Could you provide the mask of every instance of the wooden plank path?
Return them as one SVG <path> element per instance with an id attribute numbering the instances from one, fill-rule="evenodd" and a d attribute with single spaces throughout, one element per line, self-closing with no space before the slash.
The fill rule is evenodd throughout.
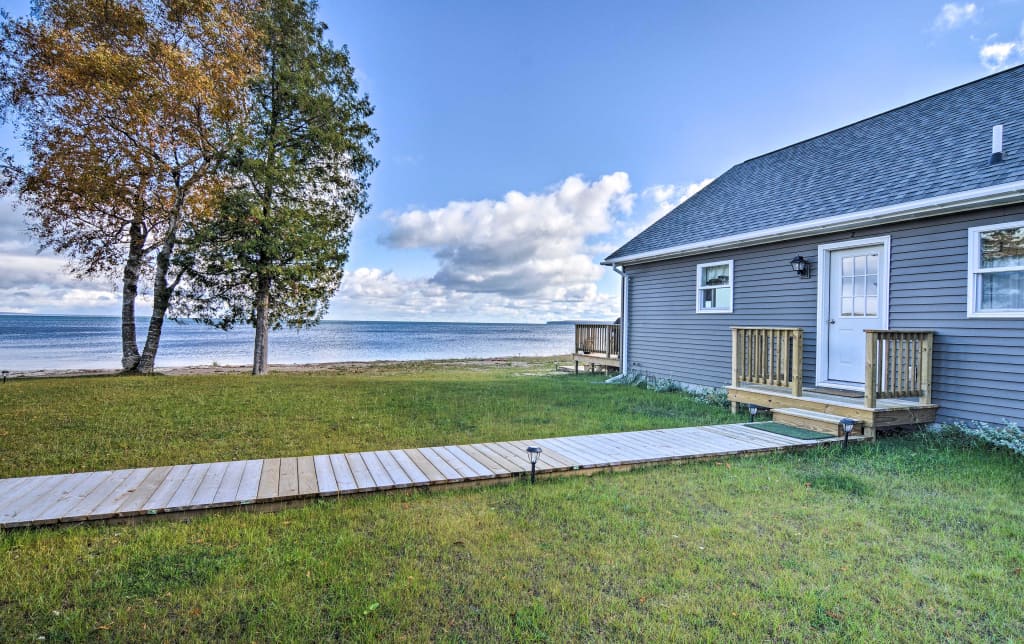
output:
<path id="1" fill-rule="evenodd" d="M 461 445 L 183 465 L 0 479 L 0 529 L 104 521 L 131 521 L 156 517 L 191 516 L 198 512 L 221 508 L 244 507 L 403 488 L 428 488 L 473 482 L 497 481 L 528 474 L 527 446 L 539 446 L 543 450 L 537 466 L 537 474 L 587 473 L 610 468 L 625 468 L 642 464 L 796 449 L 839 439 L 802 440 L 738 425 L 718 425 Z"/>

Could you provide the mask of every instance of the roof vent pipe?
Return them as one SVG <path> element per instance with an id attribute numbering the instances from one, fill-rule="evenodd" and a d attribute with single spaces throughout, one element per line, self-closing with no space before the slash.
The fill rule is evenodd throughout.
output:
<path id="1" fill-rule="evenodd" d="M 995 164 L 1003 161 L 1003 124 L 993 126 L 992 131 L 992 152 L 990 160 L 990 164 Z"/>

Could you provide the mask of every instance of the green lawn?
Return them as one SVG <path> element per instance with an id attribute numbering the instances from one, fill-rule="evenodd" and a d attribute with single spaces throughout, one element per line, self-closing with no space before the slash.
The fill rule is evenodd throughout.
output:
<path id="1" fill-rule="evenodd" d="M 1008 640 L 1024 633 L 1024 501 L 1023 462 L 1003 452 L 961 449 L 924 435 L 839 448 L 645 468 L 629 472 L 433 492 L 408 492 L 320 502 L 273 514 L 225 513 L 182 522 L 10 532 L 0 537 L 0 639 L 237 640 L 651 640 Z M 595 379 L 515 375 L 545 370 L 537 365 L 486 370 L 386 369 L 357 374 L 300 376 L 45 380 L 10 383 L 2 387 L 2 463 L 8 475 L 68 469 L 291 454 L 716 422 L 729 416 L 681 396 L 599 385 Z M 151 411 L 133 411 L 133 403 L 153 403 Z"/>

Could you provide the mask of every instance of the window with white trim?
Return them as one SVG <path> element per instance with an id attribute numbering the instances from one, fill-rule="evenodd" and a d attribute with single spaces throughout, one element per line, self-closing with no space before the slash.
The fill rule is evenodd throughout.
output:
<path id="1" fill-rule="evenodd" d="M 969 228 L 968 314 L 975 317 L 1024 317 L 1024 222 L 1014 222 L 988 226 Z"/>
<path id="2" fill-rule="evenodd" d="M 696 313 L 731 313 L 733 309 L 733 260 L 701 264 L 697 264 Z"/>

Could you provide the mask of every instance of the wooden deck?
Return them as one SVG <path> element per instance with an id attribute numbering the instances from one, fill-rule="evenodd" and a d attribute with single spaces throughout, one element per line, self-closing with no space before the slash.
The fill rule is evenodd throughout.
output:
<path id="1" fill-rule="evenodd" d="M 538 475 L 587 473 L 642 464 L 804 448 L 822 441 L 796 439 L 739 425 L 719 425 L 504 442 L 155 467 L 5 479 L 0 479 L 0 529 L 91 522 L 130 522 L 152 518 L 184 518 L 212 510 L 228 508 L 272 509 L 303 500 L 404 488 L 428 488 L 478 482 L 495 482 L 529 473 L 525 449 L 533 444 L 543 449 L 537 468 Z"/>

